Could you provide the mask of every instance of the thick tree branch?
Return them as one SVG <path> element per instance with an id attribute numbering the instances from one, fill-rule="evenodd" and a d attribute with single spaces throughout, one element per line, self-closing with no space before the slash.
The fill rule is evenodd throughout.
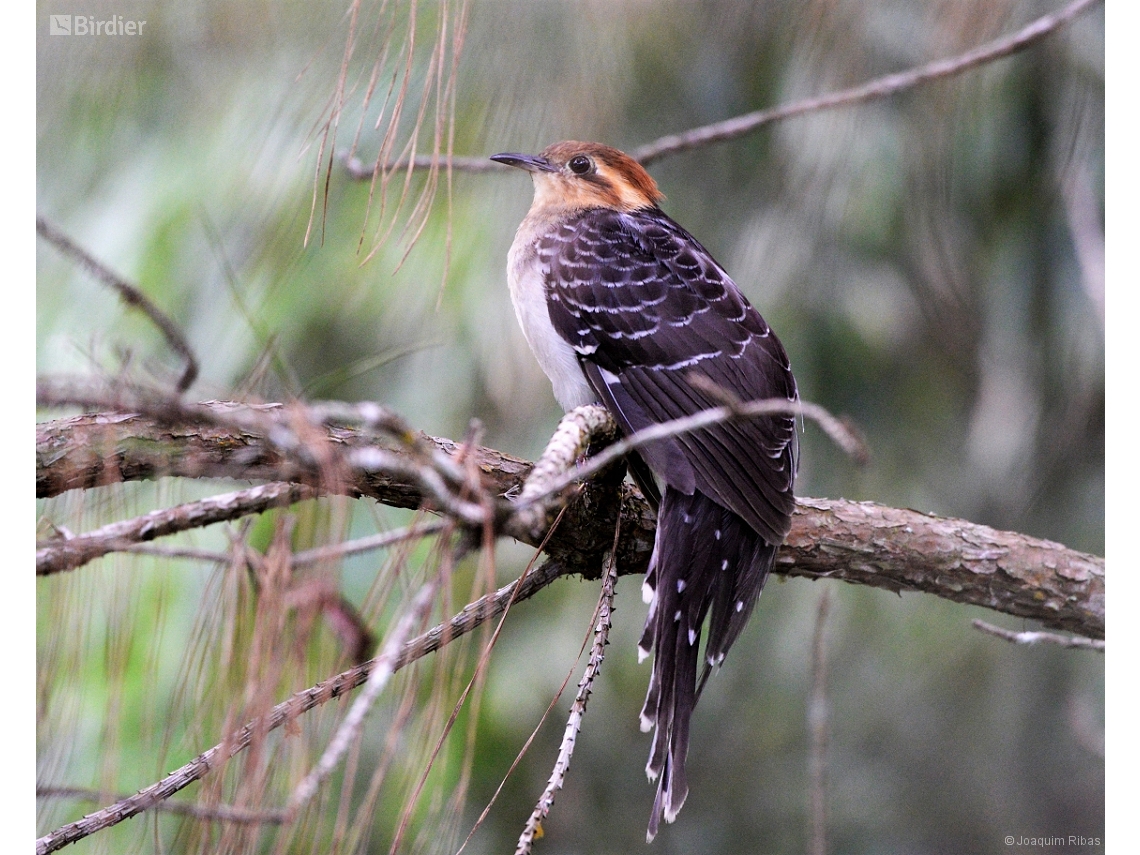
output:
<path id="1" fill-rule="evenodd" d="M 68 491 L 133 480 L 149 480 L 165 476 L 291 481 L 317 487 L 326 493 L 371 497 L 391 506 L 416 508 L 432 495 L 448 510 L 482 514 L 468 505 L 453 508 L 454 488 L 482 489 L 488 474 L 503 473 L 503 493 L 528 473 L 531 464 L 489 449 L 476 449 L 474 464 L 485 477 L 481 484 L 467 484 L 466 470 L 454 461 L 460 445 L 452 440 L 432 438 L 410 429 L 398 416 L 374 404 L 244 404 L 214 401 L 191 404 L 148 390 L 97 387 L 81 382 L 40 380 L 36 392 L 42 406 L 75 406 L 116 411 L 37 424 L 37 498 L 47 498 Z M 357 428 L 335 422 L 361 422 Z"/>
<path id="2" fill-rule="evenodd" d="M 898 591 L 924 591 L 960 603 L 980 605 L 1092 638 L 1104 637 L 1104 560 L 1043 540 L 969 523 L 866 502 L 801 498 L 774 571 L 789 575 L 836 579 Z M 299 481 L 321 492 L 366 496 L 396 507 L 430 506 L 434 498 L 410 474 L 424 455 L 399 447 L 386 449 L 390 457 L 407 465 L 393 470 L 344 469 L 331 484 L 320 477 L 320 467 L 304 462 L 322 454 L 291 454 L 248 429 L 163 424 L 145 416 L 85 415 L 39 425 L 37 440 L 37 495 L 45 496 L 84 486 L 168 475 Z M 620 469 L 582 485 L 544 551 L 568 572 L 596 577 L 620 511 L 622 535 L 617 563 L 622 573 L 644 573 L 653 544 L 655 515 L 633 485 L 620 482 Z M 489 448 L 476 447 L 469 450 L 488 495 L 513 497 L 521 488 L 531 464 Z M 360 429 L 326 425 L 320 433 L 330 449 L 367 451 L 378 439 Z M 520 524 L 506 526 L 506 533 L 537 548 L 547 532 L 543 521 L 535 530 Z M 415 441 L 445 455 L 455 454 L 459 446 L 450 440 L 418 435 Z M 239 406 L 212 404 L 232 412 Z"/>
<path id="3" fill-rule="evenodd" d="M 1104 637 L 1104 561 L 1048 542 L 972 524 L 869 503 L 803 499 L 797 505 L 792 528 L 775 571 L 816 578 L 829 577 L 896 590 L 920 590 L 1034 619 L 1087 636 Z M 263 476 L 284 468 L 313 480 L 306 493 L 376 494 L 383 500 L 430 502 L 433 484 L 418 471 L 425 466 L 442 478 L 462 470 L 454 461 L 435 459 L 458 452 L 455 443 L 397 430 L 398 447 L 382 449 L 390 466 L 370 468 L 345 463 L 374 453 L 375 432 L 324 424 L 302 408 L 288 416 L 320 431 L 305 430 L 305 448 L 276 416 L 261 424 L 239 405 L 211 405 L 227 414 L 205 427 L 208 443 L 191 422 L 178 427 L 178 418 L 191 420 L 212 408 L 177 404 L 178 417 L 156 405 L 153 415 L 91 415 L 42 425 L 37 440 L 37 485 L 106 483 L 105 473 L 147 478 L 199 472 L 204 468 L 189 458 L 205 455 L 214 476 L 250 477 L 244 466 L 255 459 Z M 552 559 L 519 581 L 466 607 L 459 615 L 388 656 L 382 673 L 390 673 L 502 612 L 508 602 L 530 596 L 561 575 L 573 572 L 596 575 L 604 552 L 612 549 L 623 573 L 643 572 L 654 540 L 654 516 L 644 499 L 622 479 L 622 467 L 613 467 L 582 486 L 548 542 L 538 538 L 534 526 L 548 535 L 547 517 L 516 524 L 517 536 L 547 552 Z M 275 729 L 308 710 L 364 683 L 375 662 L 356 667 L 297 695 L 151 787 L 37 840 L 37 852 L 49 852 L 156 805 L 250 745 L 255 734 Z M 465 459 L 476 464 L 482 482 L 475 490 L 485 495 L 541 496 L 591 443 L 612 441 L 614 426 L 588 408 L 563 420 L 548 452 L 527 481 L 517 476 L 533 468 L 516 458 L 500 469 L 487 463 L 504 457 L 490 449 L 464 446 Z M 331 451 L 345 446 L 353 452 L 337 461 Z M 495 515 L 512 534 L 510 513 Z M 330 466 L 338 475 L 330 481 L 318 476 Z M 168 460 L 162 453 L 168 443 L 176 447 Z M 226 458 L 235 444 L 245 451 Z M 111 468 L 96 461 L 107 454 Z M 532 500 L 529 509 L 546 507 Z"/>
<path id="4" fill-rule="evenodd" d="M 834 578 L 894 591 L 925 591 L 956 602 L 982 606 L 1092 638 L 1104 638 L 1105 614 L 1104 560 L 1052 542 L 951 518 L 943 518 L 907 509 L 895 509 L 871 502 L 803 498 L 798 501 L 791 531 L 777 557 L 774 572 L 817 578 Z"/>
<path id="5" fill-rule="evenodd" d="M 409 427 L 397 414 L 372 402 L 353 405 L 336 402 L 247 405 L 214 401 L 192 405 L 156 390 L 62 378 L 42 378 L 37 381 L 37 402 L 44 407 L 76 406 L 113 409 L 121 414 L 111 419 L 132 415 L 146 416 L 160 426 L 179 432 L 204 426 L 234 431 L 240 444 L 247 436 L 257 438 L 258 449 L 240 448 L 235 462 L 251 463 L 262 454 L 289 473 L 283 477 L 269 480 L 293 481 L 319 487 L 329 493 L 361 495 L 350 486 L 355 481 L 370 481 L 372 476 L 412 487 L 416 500 L 405 507 L 431 506 L 470 528 L 484 525 L 485 511 L 481 500 L 482 482 L 470 479 L 471 468 L 458 465 L 454 442 L 446 452 Z M 335 424 L 344 422 L 359 425 L 349 429 L 356 442 L 336 444 Z M 87 473 L 114 480 L 114 469 L 106 476 L 98 472 L 99 463 L 87 457 Z M 48 495 L 60 485 L 44 486 L 37 474 L 37 497 Z M 197 477 L 209 476 L 207 459 Z M 139 477 L 156 477 L 144 468 Z"/>

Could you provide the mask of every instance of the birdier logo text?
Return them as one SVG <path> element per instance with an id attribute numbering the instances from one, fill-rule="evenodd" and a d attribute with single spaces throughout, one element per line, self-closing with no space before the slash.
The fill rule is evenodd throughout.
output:
<path id="1" fill-rule="evenodd" d="M 49 19 L 49 34 L 69 36 L 140 36 L 147 21 L 143 20 L 126 20 L 120 15 L 114 15 L 105 19 L 98 19 L 93 16 L 50 14 Z"/>

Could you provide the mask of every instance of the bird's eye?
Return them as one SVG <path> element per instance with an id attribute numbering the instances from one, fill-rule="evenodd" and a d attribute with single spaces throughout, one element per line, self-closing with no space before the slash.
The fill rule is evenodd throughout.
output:
<path id="1" fill-rule="evenodd" d="M 575 175 L 583 175 L 589 172 L 593 168 L 593 164 L 590 158 L 584 155 L 579 155 L 570 159 L 568 163 L 569 168 Z"/>

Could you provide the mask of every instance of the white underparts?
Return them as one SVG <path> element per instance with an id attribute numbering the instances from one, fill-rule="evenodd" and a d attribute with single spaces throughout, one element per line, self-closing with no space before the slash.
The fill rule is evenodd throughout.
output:
<path id="1" fill-rule="evenodd" d="M 525 220 L 508 256 L 508 283 L 513 305 L 522 331 L 541 368 L 551 381 L 556 400 L 567 411 L 582 405 L 596 403 L 597 398 L 581 370 L 576 351 L 554 328 L 550 320 L 543 275 L 534 250 L 533 242 L 525 240 L 523 231 L 527 224 Z"/>

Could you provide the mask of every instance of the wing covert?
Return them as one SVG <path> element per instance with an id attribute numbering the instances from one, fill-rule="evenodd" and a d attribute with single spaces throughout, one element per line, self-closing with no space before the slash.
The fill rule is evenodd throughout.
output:
<path id="1" fill-rule="evenodd" d="M 588 380 L 627 433 L 719 405 L 719 401 L 690 382 L 691 374 L 700 374 L 743 401 L 771 398 L 797 399 L 797 390 L 783 346 L 723 269 L 691 235 L 655 207 L 628 212 L 594 208 L 568 220 L 538 243 L 537 250 L 546 284 L 548 309 L 553 327 L 576 349 Z M 771 543 L 778 543 L 788 532 L 797 453 L 794 417 L 774 416 L 718 425 L 644 448 L 641 456 L 664 482 L 688 495 L 699 489 L 739 515 Z"/>

